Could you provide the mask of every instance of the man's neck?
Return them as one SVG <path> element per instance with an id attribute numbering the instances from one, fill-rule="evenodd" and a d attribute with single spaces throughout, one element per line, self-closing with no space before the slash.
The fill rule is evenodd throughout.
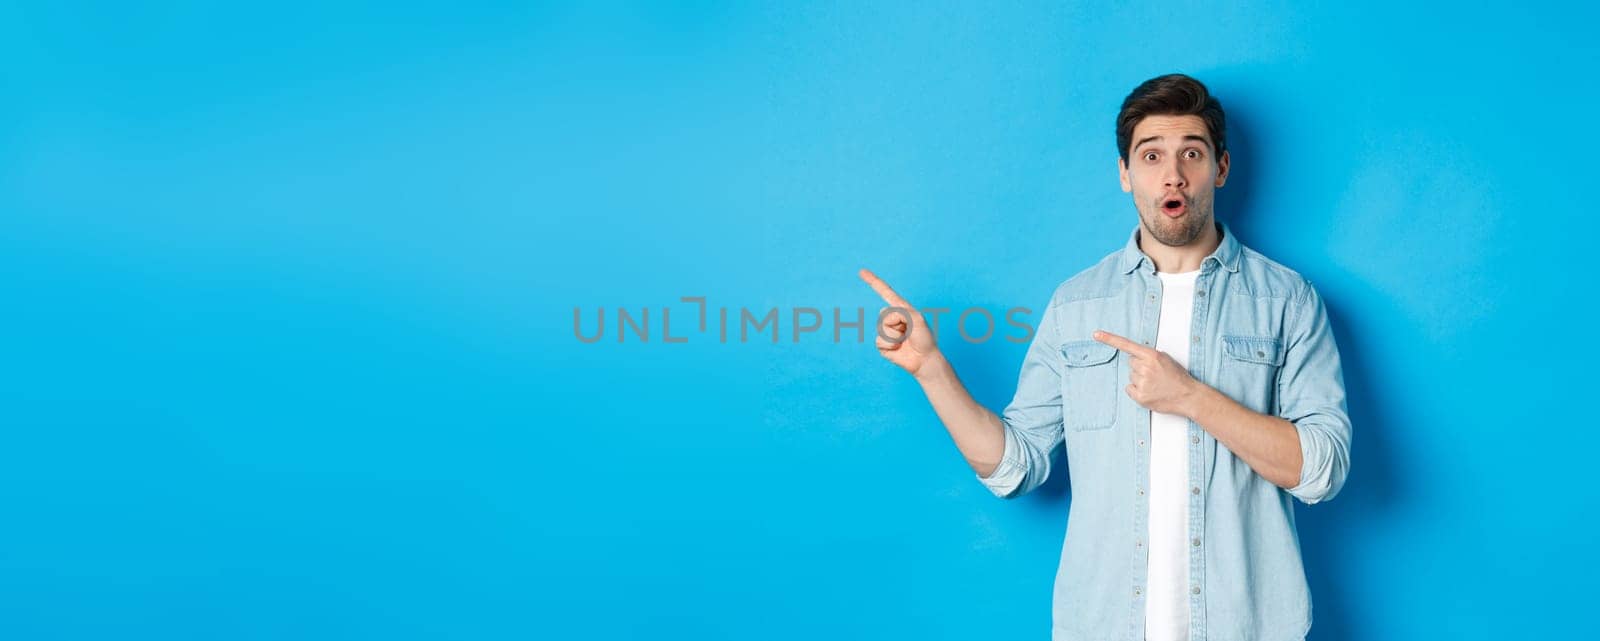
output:
<path id="1" fill-rule="evenodd" d="M 1221 237 L 1214 222 L 1205 226 L 1201 234 L 1195 241 L 1180 247 L 1173 247 L 1148 238 L 1141 227 L 1138 244 L 1140 249 L 1154 262 L 1158 272 L 1169 273 L 1180 273 L 1194 271 L 1200 269 L 1203 260 L 1214 252 L 1220 244 Z"/>

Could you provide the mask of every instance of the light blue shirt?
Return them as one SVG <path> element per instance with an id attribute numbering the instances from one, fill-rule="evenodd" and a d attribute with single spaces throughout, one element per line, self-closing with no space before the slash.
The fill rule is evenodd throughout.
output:
<path id="1" fill-rule="evenodd" d="M 1304 638 L 1311 624 L 1311 603 L 1296 532 L 1292 499 L 1311 504 L 1330 499 L 1341 489 L 1349 469 L 1351 433 L 1339 354 L 1322 299 L 1306 278 L 1242 245 L 1220 221 L 1221 245 L 1203 260 L 1194 298 L 1189 359 L 1190 374 L 1252 410 L 1294 423 L 1304 459 L 1299 484 L 1285 491 L 1262 477 L 1193 421 L 1189 422 L 1190 641 L 1272 641 Z M 1005 436 L 1004 458 L 989 478 L 978 477 L 998 497 L 1013 498 L 1037 488 L 1051 473 L 1055 448 L 1064 446 L 1071 500 L 1065 540 L 1054 586 L 1054 641 L 1143 640 L 1147 550 L 1150 413 L 1124 393 L 1130 376 L 1127 357 L 1090 336 L 1098 328 L 1153 346 L 1161 308 L 1162 288 L 1152 260 L 1139 249 L 1136 226 L 1125 247 L 1064 282 L 1054 292 L 1024 359 L 1015 396 L 1002 414 Z"/>

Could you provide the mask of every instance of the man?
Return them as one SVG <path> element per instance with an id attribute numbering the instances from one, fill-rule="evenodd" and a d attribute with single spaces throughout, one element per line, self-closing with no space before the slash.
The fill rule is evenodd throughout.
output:
<path id="1" fill-rule="evenodd" d="M 981 482 L 1002 499 L 1020 496 L 1046 481 L 1056 446 L 1064 446 L 1073 498 L 1054 593 L 1054 640 L 1301 640 L 1311 625 L 1311 606 L 1294 523 L 1293 498 L 1309 504 L 1333 498 L 1346 480 L 1351 436 L 1339 355 L 1320 295 L 1301 275 L 1240 244 L 1226 225 L 1214 220 L 1213 193 L 1226 182 L 1229 166 L 1223 109 L 1199 81 L 1177 74 L 1150 79 L 1126 97 L 1116 121 L 1121 189 L 1132 194 L 1139 220 L 1125 246 L 1057 287 L 1025 356 L 1014 398 L 999 416 L 975 402 L 940 351 L 921 314 L 869 270 L 860 274 L 892 308 L 879 319 L 877 347 L 882 356 L 913 375 Z"/>

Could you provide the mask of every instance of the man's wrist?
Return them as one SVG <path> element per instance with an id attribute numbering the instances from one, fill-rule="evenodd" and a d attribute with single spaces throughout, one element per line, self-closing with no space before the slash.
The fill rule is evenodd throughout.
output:
<path id="1" fill-rule="evenodd" d="M 951 370 L 951 366 L 939 350 L 935 349 L 934 351 L 924 356 L 924 360 L 913 375 L 918 382 L 925 385 L 929 383 L 940 379 L 948 375 Z"/>
<path id="2" fill-rule="evenodd" d="M 1210 405 L 1213 395 L 1217 393 L 1215 389 L 1196 379 L 1191 378 L 1182 403 L 1182 415 L 1200 424 L 1202 416 Z"/>

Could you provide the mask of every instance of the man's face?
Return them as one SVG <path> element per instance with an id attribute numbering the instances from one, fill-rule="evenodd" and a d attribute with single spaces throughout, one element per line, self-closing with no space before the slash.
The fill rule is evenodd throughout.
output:
<path id="1" fill-rule="evenodd" d="M 1123 191 L 1132 193 L 1146 235 L 1168 246 L 1183 246 L 1195 241 L 1213 221 L 1213 191 L 1225 183 L 1229 161 L 1226 153 L 1216 157 L 1207 126 L 1198 115 L 1155 115 L 1146 117 L 1135 126 L 1128 161 L 1119 160 L 1119 172 Z"/>

